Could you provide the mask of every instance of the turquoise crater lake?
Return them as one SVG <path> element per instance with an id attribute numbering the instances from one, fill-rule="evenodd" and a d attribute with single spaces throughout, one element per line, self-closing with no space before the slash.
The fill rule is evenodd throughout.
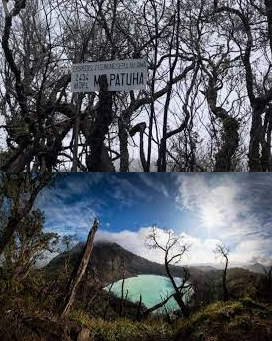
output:
<path id="1" fill-rule="evenodd" d="M 161 276 L 155 275 L 138 275 L 138 276 L 125 279 L 124 288 L 124 295 L 125 297 L 127 290 L 128 292 L 127 298 L 134 302 L 138 302 L 140 298 L 140 295 L 142 295 L 142 301 L 145 306 L 149 308 L 160 302 L 168 296 L 174 292 L 172 285 L 169 278 Z M 111 290 L 117 297 L 121 297 L 122 279 L 113 284 Z M 175 310 L 179 308 L 174 298 L 172 297 L 165 306 L 168 311 Z M 177 285 L 181 285 L 181 279 L 175 277 L 175 281 Z M 112 285 L 108 285 L 105 290 L 109 291 L 111 286 Z"/>

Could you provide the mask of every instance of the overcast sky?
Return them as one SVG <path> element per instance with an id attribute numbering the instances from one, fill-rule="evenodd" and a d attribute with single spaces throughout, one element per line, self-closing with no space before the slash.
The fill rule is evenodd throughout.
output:
<path id="1" fill-rule="evenodd" d="M 232 264 L 257 261 L 266 264 L 272 257 L 272 174 L 232 173 L 179 174 L 175 173 L 135 173 L 121 174 L 103 173 L 76 174 L 70 173 L 56 183 L 54 188 L 45 190 L 36 205 L 46 213 L 46 229 L 55 231 L 62 235 L 74 235 L 77 240 L 85 240 L 94 218 L 98 217 L 101 224 L 96 239 L 114 241 L 131 251 L 148 259 L 159 262 L 164 261 L 162 252 L 147 249 L 144 242 L 151 226 L 156 223 L 160 228 L 171 228 L 176 235 L 182 235 L 185 241 L 191 244 L 191 248 L 187 256 L 183 260 L 183 264 L 210 263 L 220 262 L 215 256 L 212 250 L 219 241 L 231 246 L 230 260 Z"/>

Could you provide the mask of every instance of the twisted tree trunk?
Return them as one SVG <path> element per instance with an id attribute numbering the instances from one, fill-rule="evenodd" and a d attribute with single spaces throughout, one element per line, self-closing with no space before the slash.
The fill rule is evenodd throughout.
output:
<path id="1" fill-rule="evenodd" d="M 239 141 L 239 125 L 236 119 L 232 117 L 228 116 L 223 121 L 223 135 L 222 133 L 223 142 L 222 146 L 218 152 L 215 157 L 216 162 L 215 165 L 215 172 L 229 172 L 233 171 L 233 157 L 238 149 Z"/>
<path id="2" fill-rule="evenodd" d="M 185 284 L 186 280 L 184 281 L 182 286 L 180 287 L 177 286 L 169 268 L 169 262 L 167 258 L 168 257 L 168 253 L 166 253 L 165 262 L 165 266 L 167 274 L 172 284 L 175 291 L 176 292 L 172 295 L 179 306 L 185 318 L 189 318 L 190 314 L 190 310 L 189 309 L 183 300 L 181 292 Z"/>
<path id="3" fill-rule="evenodd" d="M 91 153 L 87 157 L 86 164 L 87 162 L 88 171 L 95 172 L 114 171 L 113 165 L 111 163 L 109 157 L 106 156 L 107 152 L 104 143 L 105 137 L 108 132 L 113 119 L 112 104 L 112 95 L 109 93 L 107 79 L 106 75 L 102 75 L 99 79 L 100 90 L 99 97 L 99 101 L 96 118 L 89 136 L 88 141 L 89 146 L 90 144 Z"/>

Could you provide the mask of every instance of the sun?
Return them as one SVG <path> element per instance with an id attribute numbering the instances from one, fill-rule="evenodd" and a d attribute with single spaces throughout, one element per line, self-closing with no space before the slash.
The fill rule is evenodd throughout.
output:
<path id="1" fill-rule="evenodd" d="M 204 205 L 201 209 L 201 213 L 200 216 L 202 224 L 209 230 L 213 229 L 217 227 L 222 224 L 222 215 L 220 211 L 216 206 L 210 204 L 206 204 L 208 205 Z"/>

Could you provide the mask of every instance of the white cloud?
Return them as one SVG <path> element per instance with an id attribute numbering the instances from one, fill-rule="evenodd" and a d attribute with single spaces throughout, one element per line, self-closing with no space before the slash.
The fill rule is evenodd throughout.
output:
<path id="1" fill-rule="evenodd" d="M 96 241 L 99 241 L 103 240 L 115 242 L 133 253 L 152 261 L 160 263 L 164 263 L 164 252 L 160 250 L 149 249 L 145 244 L 146 239 L 151 230 L 151 227 L 143 227 L 136 231 L 130 231 L 126 230 L 119 232 L 110 232 L 101 230 L 97 232 Z M 258 237 L 242 241 L 232 248 L 229 257 L 231 267 L 239 264 L 259 262 L 263 264 L 268 264 L 272 259 L 268 258 L 267 255 L 271 251 L 272 239 L 270 238 L 265 239 Z M 202 240 L 198 238 L 185 233 L 180 234 L 183 238 L 183 242 L 192 245 L 186 255 L 184 255 L 179 265 L 206 264 L 221 264 L 222 260 L 216 257 L 213 251 L 217 243 L 222 243 L 222 239 L 210 238 Z M 159 237 L 161 242 L 164 243 L 166 237 L 162 230 L 159 228 Z"/>
<path id="2" fill-rule="evenodd" d="M 164 262 L 164 252 L 160 250 L 149 249 L 145 244 L 146 239 L 150 232 L 152 227 L 142 227 L 137 232 L 125 230 L 120 232 L 110 232 L 101 230 L 97 232 L 96 241 L 106 240 L 118 243 L 120 245 L 126 249 L 138 255 L 155 262 L 162 263 Z M 216 262 L 213 250 L 216 244 L 222 241 L 215 239 L 207 239 L 202 241 L 198 238 L 182 233 L 181 236 L 184 243 L 192 245 L 191 247 L 186 255 L 184 255 L 180 264 L 212 263 Z M 158 229 L 158 237 L 161 243 L 166 242 L 166 236 L 162 229 Z"/>
<path id="3" fill-rule="evenodd" d="M 210 178 L 212 181 L 204 175 L 199 175 L 192 177 L 187 175 L 181 175 L 178 180 L 179 186 L 179 193 L 176 199 L 177 204 L 180 205 L 181 209 L 186 209 L 197 214 L 201 222 L 200 228 L 204 230 L 207 235 L 220 240 L 227 245 L 231 246 L 230 260 L 233 264 L 257 261 L 265 263 L 271 253 L 272 239 L 271 235 L 266 235 L 267 228 L 259 218 L 257 214 L 255 203 L 256 199 L 250 191 L 246 191 L 242 184 L 234 181 L 232 177 L 224 175 Z M 206 245 L 208 238 L 198 246 L 207 250 Z M 203 259 L 210 258 L 204 250 Z"/>
<path id="4" fill-rule="evenodd" d="M 78 237 L 86 237 L 89 231 L 91 225 L 97 215 L 93 208 L 91 206 L 89 202 L 85 201 L 78 202 L 77 205 L 72 204 L 68 204 L 60 206 L 55 204 L 55 201 L 53 201 L 47 205 L 47 209 L 49 213 L 46 214 L 46 227 L 50 230 L 54 230 L 62 236 L 67 234 L 74 235 Z"/>
<path id="5" fill-rule="evenodd" d="M 104 240 L 118 243 L 120 245 L 126 249 L 138 255 L 148 259 L 152 261 L 162 263 L 163 261 L 163 253 L 156 250 L 150 250 L 145 246 L 145 242 L 147 237 L 150 232 L 151 227 L 145 227 L 138 230 L 139 231 L 135 231 L 124 230 L 120 232 L 113 232 L 105 231 L 101 230 L 97 232 L 96 237 L 96 241 Z"/>
<path id="6" fill-rule="evenodd" d="M 272 238 L 263 238 L 258 236 L 256 237 L 252 237 L 241 241 L 236 247 L 230 255 L 230 260 L 240 263 L 251 262 L 249 263 L 259 262 L 265 265 L 271 262 L 272 258 L 266 255 L 271 255 Z"/>
<path id="7" fill-rule="evenodd" d="M 139 173 L 138 175 L 139 177 L 145 184 L 146 185 L 159 193 L 165 196 L 165 197 L 169 197 L 169 193 L 167 188 L 163 182 L 156 180 L 157 178 L 151 173 Z"/>
<path id="8" fill-rule="evenodd" d="M 234 240 L 238 240 L 242 237 L 255 232 L 256 228 L 259 224 L 257 217 L 252 214 L 250 205 L 244 197 L 243 189 L 237 183 L 227 176 L 223 176 L 217 183 L 215 177 L 210 183 L 205 176 L 201 175 L 190 177 L 182 175 L 179 179 L 179 193 L 176 199 L 177 204 L 179 204 L 182 209 L 186 209 L 196 213 L 199 217 L 201 223 L 201 227 L 205 229 L 210 235 L 224 239 L 230 242 Z"/>

